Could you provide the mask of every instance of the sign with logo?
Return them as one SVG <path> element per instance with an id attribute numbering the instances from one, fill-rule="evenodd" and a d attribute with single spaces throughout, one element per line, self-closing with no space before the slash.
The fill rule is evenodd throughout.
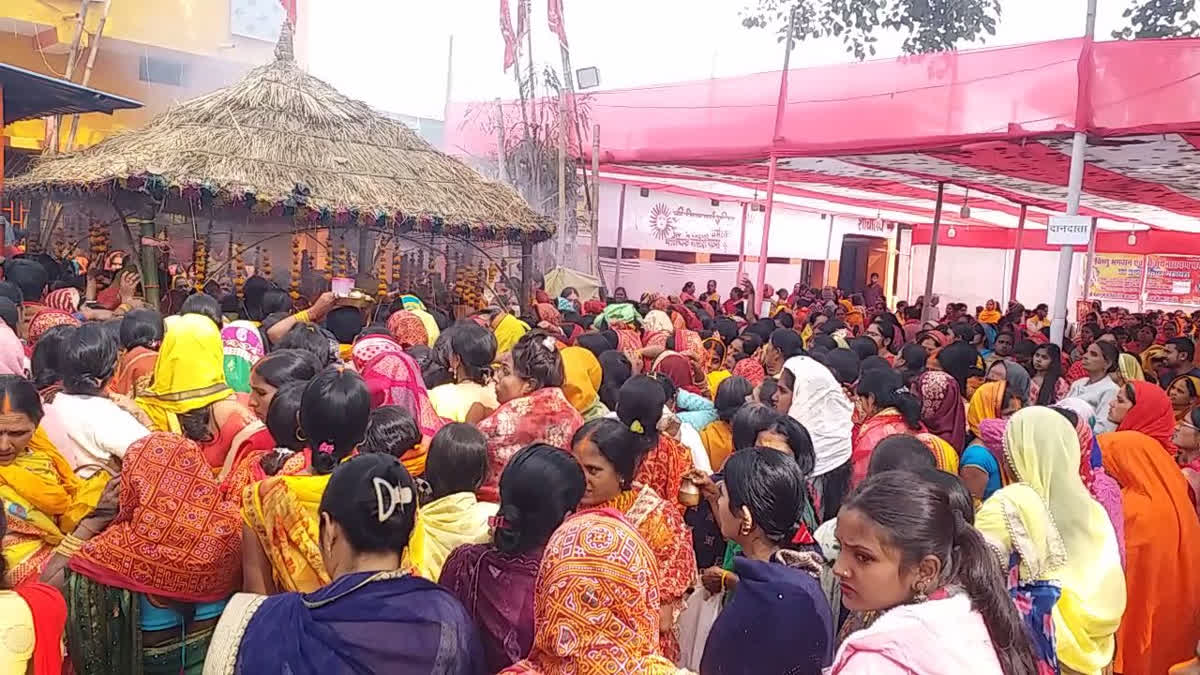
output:
<path id="1" fill-rule="evenodd" d="M 1089 242 L 1092 218 L 1087 216 L 1061 216 L 1055 215 L 1049 217 L 1046 244 L 1053 245 L 1087 246 Z"/>
<path id="2" fill-rule="evenodd" d="M 646 217 L 648 228 L 653 237 L 667 247 L 703 251 L 720 251 L 725 249 L 736 222 L 740 220 L 740 209 L 736 214 L 723 206 L 713 207 L 707 210 L 695 209 L 683 205 L 671 206 L 664 202 L 657 202 L 650 209 Z"/>
<path id="3" fill-rule="evenodd" d="M 1146 302 L 1200 307 L 1200 256 L 1148 255 L 1145 288 Z"/>

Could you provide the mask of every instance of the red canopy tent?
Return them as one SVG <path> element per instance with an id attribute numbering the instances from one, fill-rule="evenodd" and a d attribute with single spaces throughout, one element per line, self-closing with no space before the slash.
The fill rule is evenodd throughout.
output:
<path id="1" fill-rule="evenodd" d="M 1095 217 L 1101 230 L 1157 229 L 1200 233 L 1200 39 L 1101 42 L 1079 39 L 929 55 L 586 94 L 581 97 L 592 121 L 602 129 L 601 158 L 605 174 L 681 187 L 707 185 L 716 193 L 736 186 L 825 204 L 911 214 L 910 222 L 936 221 L 941 200 L 969 191 L 973 215 L 965 224 L 1019 227 L 1043 228 L 1049 215 L 1068 212 L 1072 135 L 1082 131 L 1088 140 L 1079 214 Z M 447 133 L 450 149 L 477 154 L 494 154 L 496 137 L 483 119 L 495 116 L 495 104 L 451 105 Z M 503 111 L 505 120 L 519 120 L 516 107 Z"/>

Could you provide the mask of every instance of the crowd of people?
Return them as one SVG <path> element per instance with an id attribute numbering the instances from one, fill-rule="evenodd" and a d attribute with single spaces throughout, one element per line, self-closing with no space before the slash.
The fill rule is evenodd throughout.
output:
<path id="1" fill-rule="evenodd" d="M 223 297 L 194 292 L 174 307 L 145 307 L 134 273 L 118 273 L 107 287 L 71 276 L 45 255 L 8 260 L 0 286 L 0 673 L 239 673 L 586 674 L 591 673 L 1028 675 L 1197 673 L 1200 626 L 1200 369 L 1195 364 L 1200 315 L 1096 308 L 1061 345 L 1050 342 L 1046 307 L 938 305 L 937 297 L 889 308 L 877 284 L 849 297 L 834 288 L 755 289 L 746 281 L 722 299 L 713 281 L 700 294 L 690 282 L 678 293 L 582 299 L 572 288 L 460 314 L 404 293 L 368 309 L 326 293 L 303 305 L 259 276 Z"/>

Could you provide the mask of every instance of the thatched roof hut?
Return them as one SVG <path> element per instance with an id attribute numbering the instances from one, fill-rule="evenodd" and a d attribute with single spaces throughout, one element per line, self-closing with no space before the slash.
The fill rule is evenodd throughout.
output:
<path id="1" fill-rule="evenodd" d="M 10 180 L 4 191 L 13 196 L 52 195 L 60 200 L 132 192 L 146 193 L 169 212 L 186 213 L 199 203 L 217 208 L 249 208 L 255 213 L 294 218 L 300 224 L 341 226 L 360 225 L 461 236 L 476 240 L 502 240 L 530 243 L 545 240 L 553 234 L 553 222 L 537 214 L 511 187 L 489 180 L 460 161 L 436 150 L 401 122 L 392 120 L 301 70 L 294 61 L 290 26 L 284 26 L 274 62 L 252 70 L 242 81 L 173 107 L 143 127 L 117 134 L 88 149 L 38 160 L 29 172 Z"/>

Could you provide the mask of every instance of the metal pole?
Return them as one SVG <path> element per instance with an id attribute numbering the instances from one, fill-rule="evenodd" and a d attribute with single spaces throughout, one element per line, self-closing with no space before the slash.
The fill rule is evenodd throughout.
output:
<path id="1" fill-rule="evenodd" d="M 453 79 L 454 43 L 454 37 L 453 34 L 449 36 L 446 72 L 446 90 L 444 99 L 443 120 L 448 121 L 450 118 L 450 109 L 452 93 Z"/>
<path id="2" fill-rule="evenodd" d="M 921 318 L 922 322 L 928 321 L 932 312 L 932 303 L 933 287 L 938 240 L 943 206 L 944 191 L 945 183 L 938 183 L 936 203 L 931 236 L 926 280 Z"/>
<path id="3" fill-rule="evenodd" d="M 835 218 L 834 214 L 828 214 L 829 227 L 827 235 L 826 255 L 823 269 L 822 282 L 823 287 L 829 285 L 829 279 L 830 269 L 832 240 L 834 228 Z"/>
<path id="4" fill-rule="evenodd" d="M 1093 217 L 1091 223 L 1091 228 L 1087 253 L 1085 272 L 1085 276 L 1082 293 L 1082 297 L 1086 300 L 1090 300 L 1090 287 L 1094 263 L 1094 259 L 1098 225 L 1098 218 Z"/>
<path id="5" fill-rule="evenodd" d="M 599 137 L 600 127 L 597 123 L 593 129 L 592 168 L 591 200 L 591 231 L 590 254 L 592 270 L 593 275 L 599 276 L 598 233 L 599 224 L 598 215 L 599 208 L 598 197 L 598 182 L 600 143 Z"/>
<path id="6" fill-rule="evenodd" d="M 1017 295 L 1017 288 L 1022 252 L 1022 243 L 1026 220 L 1027 212 L 1027 205 L 1022 204 L 1020 208 L 1019 219 L 1016 237 L 1015 248 L 1011 278 L 1009 297 L 1009 302 L 1015 302 Z"/>
<path id="7" fill-rule="evenodd" d="M 616 249 L 615 262 L 615 271 L 614 286 L 613 290 L 620 286 L 620 280 L 623 256 L 623 224 L 625 209 L 625 202 L 627 185 L 622 182 L 618 214 L 618 225 Z"/>
<path id="8" fill-rule="evenodd" d="M 748 216 L 749 204 L 744 202 L 742 206 L 741 231 L 739 243 L 738 265 L 737 269 L 736 280 L 740 281 L 744 272 L 745 254 L 745 239 Z"/>
<path id="9" fill-rule="evenodd" d="M 1051 327 L 1051 341 L 1056 344 L 1061 344 L 1066 330 L 1068 311 L 1068 302 L 1073 252 L 1073 247 L 1066 245 L 1060 248 L 1058 269 Z M 1077 216 L 1082 193 L 1085 156 L 1087 141 L 1086 132 L 1081 130 L 1074 133 L 1068 184 L 1067 215 Z M 1097 0 L 1089 0 L 1088 5 L 1084 43 L 1084 55 L 1090 55 L 1091 42 L 1094 36 Z M 1087 104 L 1084 94 L 1085 82 L 1080 81 L 1080 106 Z M 1077 117 L 1082 115 L 1082 111 L 1077 111 Z"/>
<path id="10" fill-rule="evenodd" d="M 777 164 L 777 156 L 772 148 L 770 156 L 766 203 L 756 283 L 756 302 L 761 302 L 764 285 L 768 253 L 768 246 L 773 209 Z M 778 140 L 782 129 L 783 117 L 787 102 L 788 76 L 796 16 L 796 10 L 794 6 L 789 14 L 788 30 L 785 48 L 785 54 L 771 145 L 773 149 Z"/>

